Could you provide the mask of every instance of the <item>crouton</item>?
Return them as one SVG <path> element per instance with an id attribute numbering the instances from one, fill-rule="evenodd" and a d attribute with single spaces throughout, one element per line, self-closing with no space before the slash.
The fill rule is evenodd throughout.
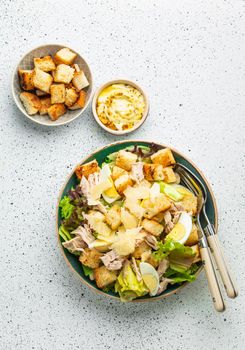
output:
<path id="1" fill-rule="evenodd" d="M 69 84 L 71 81 L 73 77 L 74 73 L 74 69 L 69 66 L 65 64 L 62 64 L 58 65 L 55 71 L 53 77 L 54 77 L 54 81 L 60 83 Z"/>
<path id="2" fill-rule="evenodd" d="M 54 56 L 54 60 L 56 64 L 65 63 L 63 64 L 71 65 L 74 61 L 77 56 L 77 55 L 68 48 L 63 48 L 58 51 L 57 52 Z"/>
<path id="3" fill-rule="evenodd" d="M 45 92 L 38 89 L 36 89 L 35 92 L 38 97 L 46 96 L 49 94 Z"/>
<path id="4" fill-rule="evenodd" d="M 158 213 L 163 212 L 170 208 L 171 204 L 171 203 L 167 197 L 163 194 L 161 194 L 155 198 L 153 203 L 150 199 L 144 199 L 141 204 L 144 209 L 145 207 L 145 211 L 144 216 L 149 219 L 151 219 L 158 214 Z"/>
<path id="5" fill-rule="evenodd" d="M 138 220 L 134 215 L 124 208 L 122 208 L 121 211 L 121 221 L 125 228 L 126 229 L 132 229 L 138 227 Z"/>
<path id="6" fill-rule="evenodd" d="M 49 107 L 48 110 L 49 117 L 54 121 L 58 119 L 60 117 L 66 113 L 66 108 L 64 104 L 58 103 L 60 104 L 54 104 Z"/>
<path id="7" fill-rule="evenodd" d="M 131 171 L 132 167 L 132 164 L 136 162 L 137 160 L 137 155 L 133 153 L 124 150 L 120 150 L 116 158 L 116 163 L 115 161 L 116 166 L 120 167 L 127 171 Z"/>
<path id="8" fill-rule="evenodd" d="M 86 102 L 86 94 L 87 96 L 86 92 L 82 90 L 82 91 L 79 92 L 79 96 L 76 102 L 70 107 L 69 108 L 70 110 L 74 110 L 79 109 L 84 107 Z"/>
<path id="9" fill-rule="evenodd" d="M 80 179 L 81 179 L 84 175 L 87 179 L 89 175 L 93 173 L 101 171 L 96 160 L 94 160 L 92 161 L 82 165 L 78 166 L 75 171 L 77 178 Z"/>
<path id="10" fill-rule="evenodd" d="M 35 88 L 45 92 L 48 93 L 49 93 L 51 84 L 52 84 L 53 80 L 52 76 L 49 74 L 37 68 L 34 71 L 33 79 L 33 83 Z"/>
<path id="11" fill-rule="evenodd" d="M 158 267 L 159 263 L 159 261 L 155 259 L 153 255 L 151 254 L 149 258 L 147 259 L 147 263 L 151 264 L 155 269 Z"/>
<path id="12" fill-rule="evenodd" d="M 105 219 L 107 223 L 111 226 L 112 230 L 115 230 L 120 226 L 121 222 L 121 210 L 119 206 L 115 204 L 109 209 L 105 216 Z"/>
<path id="13" fill-rule="evenodd" d="M 78 91 L 79 91 L 89 86 L 89 83 L 83 71 L 81 69 L 78 73 L 77 70 L 74 74 L 72 81 L 73 84 Z"/>
<path id="14" fill-rule="evenodd" d="M 40 115 L 43 115 L 48 114 L 48 109 L 51 105 L 51 100 L 49 96 L 45 97 L 40 98 L 41 106 L 39 110 Z"/>
<path id="15" fill-rule="evenodd" d="M 96 268 L 94 271 L 94 275 L 96 283 L 98 287 L 98 288 L 102 289 L 111 284 L 117 280 L 117 272 L 115 271 L 110 271 L 104 266 L 103 266 Z"/>
<path id="16" fill-rule="evenodd" d="M 191 194 L 186 194 L 185 193 L 184 198 L 178 203 L 182 205 L 185 211 L 192 213 L 192 215 L 196 215 L 197 211 L 197 203 L 198 205 L 197 198 L 194 194 L 190 193 Z"/>
<path id="17" fill-rule="evenodd" d="M 35 68 L 37 68 L 45 72 L 49 72 L 50 71 L 55 70 L 56 67 L 54 62 L 51 56 L 44 56 L 46 57 L 38 58 L 34 58 L 34 64 Z"/>
<path id="18" fill-rule="evenodd" d="M 130 187 L 133 183 L 131 179 L 128 174 L 124 174 L 126 175 L 123 175 L 116 179 L 114 183 L 115 187 L 119 194 L 122 194 L 129 185 Z"/>
<path id="19" fill-rule="evenodd" d="M 197 244 L 199 239 L 198 238 L 198 234 L 197 227 L 193 222 L 192 226 L 192 230 L 189 237 L 188 236 L 188 240 L 185 243 L 185 245 L 192 246 Z"/>
<path id="20" fill-rule="evenodd" d="M 111 177 L 113 181 L 114 181 L 120 177 L 122 175 L 126 175 L 128 174 L 127 171 L 115 165 L 112 170 L 112 172 Z"/>
<path id="21" fill-rule="evenodd" d="M 167 168 L 163 168 L 164 180 L 167 183 L 171 183 L 176 182 L 177 179 L 175 174 L 172 168 L 170 167 L 165 167 Z"/>
<path id="22" fill-rule="evenodd" d="M 171 150 L 169 148 L 165 148 L 165 149 L 160 150 L 152 155 L 151 158 L 151 159 L 154 164 L 160 164 L 164 167 L 175 164 L 175 160 Z"/>
<path id="23" fill-rule="evenodd" d="M 103 254 L 98 251 L 95 249 L 93 249 L 85 248 L 83 253 L 80 255 L 79 260 L 82 264 L 89 267 L 93 269 L 98 268 L 102 263 L 100 259 L 101 258 Z"/>
<path id="24" fill-rule="evenodd" d="M 34 88 L 33 79 L 34 71 L 32 70 L 27 70 L 19 69 L 18 72 L 19 76 L 20 84 L 23 90 L 28 91 L 33 90 Z"/>
<path id="25" fill-rule="evenodd" d="M 144 164 L 143 167 L 144 174 L 145 178 L 149 181 L 162 181 L 164 178 L 163 170 L 163 166 L 158 164 Z"/>
<path id="26" fill-rule="evenodd" d="M 160 223 L 163 221 L 164 217 L 164 212 L 161 212 L 159 213 L 152 218 L 154 220 Z"/>
<path id="27" fill-rule="evenodd" d="M 195 258 L 193 262 L 194 263 L 201 261 L 200 250 L 198 244 L 191 246 L 191 250 L 192 248 L 193 253 L 195 253 Z"/>
<path id="28" fill-rule="evenodd" d="M 66 106 L 70 107 L 75 104 L 75 103 L 77 100 L 79 95 L 74 88 L 66 88 L 65 93 L 65 102 Z"/>
<path id="29" fill-rule="evenodd" d="M 65 85 L 63 84 L 52 84 L 50 88 L 51 99 L 51 103 L 53 104 L 58 103 L 64 103 L 65 101 L 65 94 L 66 90 L 65 89 Z"/>
<path id="30" fill-rule="evenodd" d="M 151 251 L 151 247 L 144 241 L 142 241 L 135 249 L 132 255 L 134 258 L 139 259 L 141 258 L 142 254 L 148 251 Z"/>
<path id="31" fill-rule="evenodd" d="M 147 219 L 144 219 L 141 224 L 144 229 L 150 233 L 155 236 L 159 236 L 163 231 L 164 228 L 163 225 L 162 225 L 156 221 Z"/>
<path id="32" fill-rule="evenodd" d="M 22 102 L 24 106 L 24 107 L 29 115 L 33 115 L 37 113 L 39 110 L 41 106 L 40 99 L 34 94 L 27 92 L 24 92 L 20 93 L 20 99 Z"/>

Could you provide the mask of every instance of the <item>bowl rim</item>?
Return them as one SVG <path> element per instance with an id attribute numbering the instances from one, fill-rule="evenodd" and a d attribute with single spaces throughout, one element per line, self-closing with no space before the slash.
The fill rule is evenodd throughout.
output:
<path id="1" fill-rule="evenodd" d="M 23 55 L 21 57 L 18 62 L 15 66 L 12 73 L 11 86 L 11 90 L 12 94 L 15 104 L 20 112 L 28 118 L 28 119 L 37 124 L 45 126 L 52 127 L 60 126 L 68 124 L 76 119 L 81 116 L 81 115 L 88 107 L 92 98 L 93 94 L 93 76 L 89 65 L 87 59 L 78 52 L 67 45 L 59 44 L 61 43 L 57 43 L 55 44 L 44 44 L 33 48 Z M 89 97 L 84 107 L 81 109 L 79 114 L 70 119 L 66 121 L 61 122 L 58 124 L 50 124 L 46 122 L 42 122 L 38 120 L 35 120 L 34 116 L 29 115 L 26 111 L 21 109 L 19 105 L 20 101 L 18 101 L 17 97 L 14 91 L 14 82 L 16 73 L 18 76 L 18 69 L 21 61 L 34 50 L 40 49 L 49 46 L 57 46 L 61 48 L 67 48 L 74 52 L 75 53 L 82 58 L 87 66 L 90 73 L 91 79 L 91 92 Z"/>
<path id="2" fill-rule="evenodd" d="M 135 131 L 136 130 L 144 123 L 148 116 L 150 107 L 149 100 L 146 93 L 143 88 L 133 81 L 126 79 L 114 79 L 102 84 L 95 92 L 93 96 L 92 103 L 92 112 L 95 119 L 98 124 L 105 130 L 110 133 L 114 135 L 120 136 L 123 135 L 128 134 Z M 125 130 L 113 130 L 108 127 L 102 123 L 98 116 L 96 109 L 96 105 L 99 94 L 107 87 L 113 84 L 121 84 L 119 83 L 129 85 L 137 89 L 143 96 L 145 104 L 145 109 L 142 117 L 139 123 L 138 123 L 132 128 Z"/>
<path id="3" fill-rule="evenodd" d="M 67 177 L 61 189 L 60 190 L 56 207 L 56 236 L 58 243 L 63 256 L 69 268 L 81 281 L 85 285 L 89 287 L 92 291 L 109 298 L 115 300 L 120 301 L 118 296 L 111 295 L 98 289 L 86 281 L 76 270 L 71 264 L 65 254 L 63 247 L 59 238 L 58 218 L 59 216 L 59 204 L 64 190 L 71 177 L 72 177 L 77 167 L 78 166 L 86 162 L 87 159 L 91 157 L 95 154 L 105 149 L 114 145 L 122 144 L 130 142 L 143 143 L 153 143 L 160 146 L 164 148 L 169 148 L 180 156 L 188 161 L 195 169 L 200 174 L 206 185 L 210 193 L 214 209 L 214 226 L 217 234 L 218 232 L 218 212 L 216 200 L 213 192 L 211 186 L 201 170 L 187 157 L 172 146 L 156 142 L 145 140 L 138 140 L 134 139 L 132 140 L 124 140 L 113 142 L 101 147 L 96 148 L 94 151 L 84 158 L 75 166 Z M 141 299 L 135 299 L 129 302 L 151 302 L 158 301 L 174 294 L 176 294 L 190 282 L 184 282 L 173 291 L 158 296 L 153 298 Z M 200 274 L 203 269 L 202 265 L 198 271 L 197 270 L 196 277 Z"/>

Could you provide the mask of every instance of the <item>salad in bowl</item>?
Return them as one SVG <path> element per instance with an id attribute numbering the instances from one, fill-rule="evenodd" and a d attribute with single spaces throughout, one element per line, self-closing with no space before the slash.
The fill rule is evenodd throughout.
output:
<path id="1" fill-rule="evenodd" d="M 197 197 L 182 184 L 179 175 L 175 171 L 176 159 L 171 149 L 154 144 L 134 144 L 128 147 L 121 142 L 119 149 L 115 150 L 104 157 L 93 158 L 77 167 L 73 175 L 73 180 L 67 184 L 60 199 L 58 208 L 59 220 L 58 226 L 59 238 L 67 258 L 86 282 L 105 293 L 119 297 L 123 302 L 137 299 L 154 298 L 165 293 L 168 289 L 173 290 L 185 283 L 194 281 L 197 273 L 201 266 L 201 262 L 198 245 L 198 228 L 195 222 L 195 216 L 197 212 Z"/>

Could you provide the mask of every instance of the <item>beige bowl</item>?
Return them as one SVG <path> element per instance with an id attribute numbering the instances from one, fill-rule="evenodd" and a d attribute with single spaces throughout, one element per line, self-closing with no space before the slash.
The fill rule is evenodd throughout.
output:
<path id="1" fill-rule="evenodd" d="M 145 93 L 140 86 L 133 82 L 128 80 L 119 79 L 117 80 L 113 80 L 106 83 L 101 86 L 95 93 L 92 102 L 92 111 L 95 119 L 100 126 L 105 130 L 112 134 L 117 135 L 121 135 L 128 134 L 134 131 L 140 127 L 144 122 L 146 119 L 148 115 L 149 109 L 149 102 L 147 97 Z M 108 127 L 102 123 L 98 116 L 96 109 L 97 101 L 98 97 L 102 91 L 103 90 L 107 87 L 113 84 L 118 84 L 116 83 L 130 85 L 137 89 L 143 96 L 145 104 L 145 110 L 143 115 L 140 121 L 132 128 L 125 130 L 120 131 L 118 130 L 113 130 Z"/>
<path id="2" fill-rule="evenodd" d="M 13 73 L 12 84 L 12 91 L 13 97 L 17 106 L 22 113 L 28 118 L 36 123 L 48 126 L 54 126 L 63 125 L 68 123 L 74 120 L 80 116 L 86 109 L 92 96 L 92 75 L 89 66 L 85 60 L 81 55 L 71 48 L 70 49 L 77 54 L 77 56 L 74 62 L 78 64 L 84 72 L 90 84 L 87 90 L 87 95 L 86 102 L 84 108 L 76 110 L 67 110 L 67 112 L 57 120 L 53 121 L 46 115 L 42 116 L 38 114 L 32 116 L 27 113 L 19 97 L 20 93 L 23 91 L 19 83 L 18 70 L 19 68 L 24 69 L 32 69 L 34 65 L 33 61 L 34 57 L 41 57 L 47 55 L 53 56 L 60 48 L 69 47 L 65 45 L 51 44 L 48 45 L 44 45 L 36 48 L 27 53 L 20 61 L 15 69 Z"/>

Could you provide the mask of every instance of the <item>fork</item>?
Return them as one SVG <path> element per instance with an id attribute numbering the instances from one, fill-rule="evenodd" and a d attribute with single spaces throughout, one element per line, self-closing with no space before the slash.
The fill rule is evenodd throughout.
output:
<path id="1" fill-rule="evenodd" d="M 228 297 L 233 298 L 238 297 L 238 290 L 229 270 L 220 242 L 212 224 L 211 224 L 207 215 L 205 206 L 207 198 L 207 192 L 205 187 L 203 183 L 199 179 L 196 175 L 183 165 L 179 164 L 177 166 L 181 174 L 183 181 L 190 190 L 196 194 L 198 198 L 203 198 L 202 213 L 207 225 L 205 229 L 205 234 L 206 232 L 208 242 L 212 252 L 217 266 L 223 283 Z"/>

